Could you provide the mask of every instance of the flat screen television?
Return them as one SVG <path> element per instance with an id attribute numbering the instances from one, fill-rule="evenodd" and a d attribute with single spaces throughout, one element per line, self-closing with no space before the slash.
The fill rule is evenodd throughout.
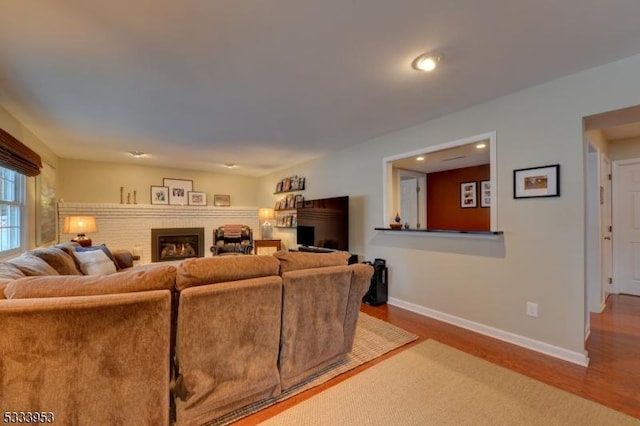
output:
<path id="1" fill-rule="evenodd" d="M 297 244 L 305 248 L 311 248 L 348 251 L 349 247 L 349 196 L 338 197 L 312 200 L 304 200 L 302 207 L 297 207 Z"/>

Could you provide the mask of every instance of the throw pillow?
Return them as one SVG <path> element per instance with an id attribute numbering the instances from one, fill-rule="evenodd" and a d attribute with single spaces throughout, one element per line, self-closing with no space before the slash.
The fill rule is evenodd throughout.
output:
<path id="1" fill-rule="evenodd" d="M 119 265 L 111 251 L 107 247 L 104 243 L 100 245 L 96 246 L 83 247 L 79 246 L 74 248 L 74 252 L 84 252 L 100 250 L 115 264 L 116 270 L 120 270 Z"/>
<path id="2" fill-rule="evenodd" d="M 321 267 L 347 265 L 350 257 L 350 253 L 343 251 L 339 251 L 328 253 L 315 253 L 301 252 L 279 251 L 273 254 L 280 262 L 281 273 L 302 269 L 316 268 Z"/>
<path id="3" fill-rule="evenodd" d="M 28 253 L 43 260 L 57 271 L 61 275 L 82 275 L 77 268 L 73 257 L 63 250 L 54 247 L 38 249 L 32 250 Z"/>
<path id="4" fill-rule="evenodd" d="M 102 250 L 92 250 L 90 251 L 78 251 L 74 252 L 74 255 L 78 261 L 80 266 L 80 270 L 86 275 L 102 275 L 114 273 L 117 271 L 114 263 Z"/>
<path id="5" fill-rule="evenodd" d="M 43 260 L 35 256 L 33 256 L 27 252 L 6 262 L 15 266 L 23 273 L 27 276 L 59 275 L 59 273 L 51 266 Z"/>

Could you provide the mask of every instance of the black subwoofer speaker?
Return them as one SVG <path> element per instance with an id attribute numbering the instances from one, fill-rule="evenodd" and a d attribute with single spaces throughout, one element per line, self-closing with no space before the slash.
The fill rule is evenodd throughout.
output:
<path id="1" fill-rule="evenodd" d="M 363 302 L 370 305 L 377 306 L 386 303 L 388 299 L 388 270 L 386 266 L 386 261 L 383 259 L 375 259 L 373 263 L 369 262 L 364 262 L 372 265 L 374 268 L 374 273 L 371 279 L 370 288 L 363 298 Z"/>

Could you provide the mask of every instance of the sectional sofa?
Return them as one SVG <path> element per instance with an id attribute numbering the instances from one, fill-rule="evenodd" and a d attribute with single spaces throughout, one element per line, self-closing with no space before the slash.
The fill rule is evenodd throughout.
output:
<path id="1" fill-rule="evenodd" d="M 374 270 L 366 264 L 347 265 L 348 253 L 336 252 L 328 254 L 279 252 L 271 256 L 221 256 L 191 259 L 171 264 L 161 263 L 132 268 L 125 252 L 113 256 L 118 273 L 83 276 L 70 246 L 31 251 L 0 265 L 0 309 L 0 399 L 3 412 L 18 416 L 54 415 L 57 423 L 75 424 L 200 425 L 249 404 L 276 396 L 340 359 L 352 349 L 360 305 Z"/>

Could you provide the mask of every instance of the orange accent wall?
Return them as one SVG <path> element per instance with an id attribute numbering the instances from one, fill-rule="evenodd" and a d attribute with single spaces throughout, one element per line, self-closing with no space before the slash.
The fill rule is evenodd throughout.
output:
<path id="1" fill-rule="evenodd" d="M 463 230 L 476 231 L 490 231 L 490 208 L 480 208 L 480 181 L 490 179 L 490 165 L 484 165 L 427 174 L 427 229 Z M 475 182 L 477 189 L 476 195 L 477 207 L 473 208 L 460 208 L 460 184 L 464 182 Z"/>

